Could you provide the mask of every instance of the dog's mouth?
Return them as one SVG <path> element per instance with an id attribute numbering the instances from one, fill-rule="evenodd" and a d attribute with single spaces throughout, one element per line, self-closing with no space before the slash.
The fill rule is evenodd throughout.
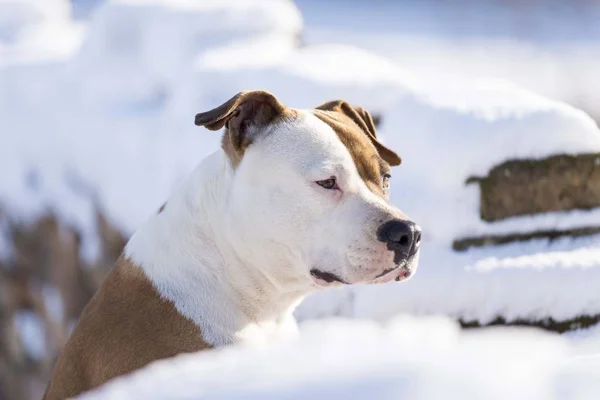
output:
<path id="1" fill-rule="evenodd" d="M 375 280 L 379 278 L 383 277 L 392 272 L 400 268 L 400 266 L 396 266 L 392 268 L 390 268 L 385 270 L 379 274 L 374 278 Z"/>
<path id="2" fill-rule="evenodd" d="M 331 283 L 349 284 L 338 276 L 334 274 L 329 272 L 325 272 L 317 269 L 311 269 L 310 273 L 317 283 L 322 284 L 333 284 Z"/>
<path id="3" fill-rule="evenodd" d="M 385 283 L 393 280 L 398 281 L 402 281 L 409 278 L 412 274 L 410 269 L 405 262 L 403 264 L 384 270 L 373 278 L 358 283 Z M 354 284 L 345 280 L 333 273 L 319 270 L 320 269 L 312 269 L 310 273 L 315 283 L 321 286 L 328 286 L 338 284 L 349 285 Z"/>
<path id="4" fill-rule="evenodd" d="M 408 279 L 412 274 L 411 269 L 405 264 L 384 271 L 375 278 L 371 283 L 385 283 L 389 282 L 393 280 L 399 282 Z"/>

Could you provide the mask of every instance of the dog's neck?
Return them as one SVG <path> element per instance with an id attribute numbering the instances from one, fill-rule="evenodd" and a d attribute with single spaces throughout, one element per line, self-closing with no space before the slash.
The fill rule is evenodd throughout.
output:
<path id="1" fill-rule="evenodd" d="M 198 325 L 209 343 L 216 346 L 239 342 L 263 341 L 271 334 L 288 334 L 287 330 L 296 328 L 292 314 L 293 310 L 310 290 L 310 286 L 302 284 L 294 286 L 280 281 L 286 277 L 269 275 L 269 270 L 260 265 L 253 265 L 251 260 L 245 260 L 227 240 L 223 230 L 223 222 L 233 172 L 230 164 L 222 151 L 218 151 L 204 160 L 181 187 L 174 193 L 160 213 L 152 217 L 132 236 L 125 249 L 126 256 L 134 263 L 142 268 L 162 296 L 173 302 L 180 313 Z"/>

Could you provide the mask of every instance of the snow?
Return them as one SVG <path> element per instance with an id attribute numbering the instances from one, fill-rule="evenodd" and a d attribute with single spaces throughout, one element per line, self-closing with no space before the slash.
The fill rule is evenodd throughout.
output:
<path id="1" fill-rule="evenodd" d="M 69 58 L 77 49 L 83 38 L 82 27 L 71 20 L 71 8 L 69 0 L 0 0 L 0 66 L 15 63 L 39 62 L 44 60 Z"/>
<path id="2" fill-rule="evenodd" d="M 318 0 L 297 0 L 296 2 L 303 13 L 308 27 L 322 29 L 327 28 L 337 31 L 384 34 L 391 38 L 398 34 L 439 38 L 461 39 L 466 38 L 499 39 L 507 38 L 534 42 L 538 45 L 556 42 L 592 41 L 600 37 L 600 29 L 596 23 L 600 13 L 600 8 L 596 2 L 581 1 L 565 3 L 559 0 L 550 0 L 543 5 L 533 2 L 508 2 L 492 0 L 456 0 L 451 3 L 443 0 L 401 1 L 396 2 L 378 1 L 376 7 L 372 7 L 372 3 L 359 0 L 331 0 L 324 4 Z M 350 7 L 343 6 L 351 3 Z"/>
<path id="3" fill-rule="evenodd" d="M 382 57 L 375 56 L 359 48 L 343 45 L 320 45 L 296 49 L 287 56 L 272 64 L 259 69 L 245 61 L 237 61 L 239 68 L 213 69 L 205 65 L 198 65 L 191 82 L 185 82 L 190 98 L 185 98 L 187 103 L 205 104 L 204 107 L 214 107 L 215 103 L 226 101 L 226 93 L 236 93 L 241 90 L 251 88 L 261 88 L 275 93 L 283 103 L 296 108 L 312 108 L 332 98 L 342 98 L 355 103 L 361 102 L 363 106 L 373 110 L 383 110 L 403 96 L 410 95 L 419 83 L 414 77 L 404 72 Z M 271 48 L 262 50 L 271 52 Z M 180 93 L 185 93 L 183 87 Z"/>
<path id="4" fill-rule="evenodd" d="M 61 324 L 65 318 L 65 314 L 63 300 L 60 292 L 57 288 L 50 285 L 45 285 L 41 291 L 42 297 L 44 301 L 44 306 L 50 320 L 57 324 Z"/>
<path id="5" fill-rule="evenodd" d="M 513 217 L 491 223 L 483 223 L 475 222 L 470 225 L 466 225 L 459 227 L 456 232 L 459 237 L 491 235 L 497 235 L 532 232 L 536 230 L 540 231 L 549 230 L 567 230 L 580 227 L 593 226 L 600 226 L 600 210 L 594 209 L 592 210 L 582 210 L 560 211 L 549 213 L 526 216 Z"/>
<path id="6" fill-rule="evenodd" d="M 0 0 L 0 6 L 2 10 L 0 22 L 4 38 L 8 38 L 14 35 L 16 31 L 30 25 L 34 25 L 47 20 L 63 20 L 68 18 L 69 14 L 69 7 L 67 1 L 57 0 Z"/>
<path id="7" fill-rule="evenodd" d="M 367 315 L 383 318 L 406 309 L 416 313 L 453 315 L 468 321 L 490 322 L 500 315 L 508 320 L 538 320 L 550 317 L 560 321 L 583 315 L 597 315 L 600 311 L 600 301 L 597 284 L 600 274 L 600 248 L 598 244 L 599 236 L 576 240 L 562 239 L 550 245 L 544 239 L 525 244 L 519 243 L 503 246 L 492 253 L 487 249 L 472 250 L 464 254 L 449 254 L 434 247 L 427 254 L 423 253 L 423 267 L 411 283 L 401 288 L 383 288 L 379 291 L 374 291 L 369 288 L 362 288 L 354 303 L 356 316 Z M 439 264 L 442 255 L 448 255 L 443 264 Z"/>
<path id="8" fill-rule="evenodd" d="M 466 0 L 449 2 L 441 0 L 378 2 L 376 7 L 371 7 L 369 2 L 353 1 L 351 7 L 344 7 L 339 0 L 323 3 L 316 0 L 298 0 L 297 3 L 305 18 L 305 42 L 310 44 L 329 43 L 351 43 L 387 57 L 410 72 L 416 72 L 428 81 L 438 84 L 453 83 L 467 83 L 475 79 L 498 78 L 514 82 L 523 87 L 554 99 L 569 102 L 594 113 L 600 108 L 600 87 L 594 77 L 600 66 L 599 47 L 600 32 L 597 22 L 600 11 L 597 2 L 582 1 L 578 2 L 550 1 L 541 6 L 534 2 L 472 1 Z"/>
<path id="9" fill-rule="evenodd" d="M 89 37 L 84 46 L 79 62 L 88 63 L 87 67 L 105 68 L 111 66 L 121 69 L 129 69 L 151 75 L 163 76 L 177 74 L 182 68 L 190 65 L 194 57 L 206 50 L 228 44 L 234 40 L 276 33 L 281 37 L 297 37 L 302 27 L 302 19 L 297 9 L 287 0 L 250 1 L 230 0 L 226 1 L 216 0 L 201 1 L 187 0 L 168 1 L 158 0 L 112 0 L 100 7 L 95 14 L 90 28 Z"/>
<path id="10" fill-rule="evenodd" d="M 172 190 L 204 156 L 219 147 L 220 134 L 196 128 L 191 121 L 194 114 L 217 106 L 242 89 L 267 89 L 291 107 L 310 107 L 340 97 L 382 115 L 381 139 L 401 154 L 404 164 L 393 172 L 391 199 L 424 228 L 421 268 L 408 283 L 332 291 L 309 298 L 297 313 L 303 319 L 335 314 L 384 319 L 401 312 L 436 314 L 488 321 L 500 315 L 510 318 L 571 318 L 581 314 L 600 314 L 600 300 L 592 282 L 598 280 L 600 245 L 597 237 L 549 242 L 541 240 L 456 253 L 451 250 L 452 241 L 463 236 L 523 232 L 553 228 L 562 229 L 593 225 L 600 219 L 599 211 L 576 211 L 515 218 L 491 224 L 479 220 L 477 185 L 464 185 L 467 177 L 486 175 L 490 168 L 508 159 L 600 151 L 600 135 L 594 121 L 582 111 L 497 79 L 465 79 L 468 72 L 452 80 L 440 71 L 441 79 L 431 79 L 434 70 L 445 70 L 441 64 L 424 72 L 383 56 L 344 42 L 343 35 L 332 35 L 318 44 L 298 47 L 298 37 L 304 23 L 297 9 L 290 1 L 218 1 L 114 0 L 105 3 L 91 15 L 80 45 L 61 57 L 25 62 L 0 63 L 0 139 L 0 170 L 12 172 L 0 174 L 0 205 L 9 217 L 26 223 L 48 212 L 55 213 L 64 224 L 75 227 L 82 235 L 82 257 L 92 262 L 100 252 L 95 223 L 97 210 L 127 236 L 162 204 Z M 50 25 L 74 26 L 67 8 L 64 14 L 44 16 Z M 38 26 L 33 16 L 41 3 L 30 2 L 20 27 Z M 26 49 L 28 41 L 16 41 L 11 48 Z M 62 36 L 43 35 L 48 42 Z"/>
<path id="11" fill-rule="evenodd" d="M 131 398 L 166 399 L 200 398 L 205 399 L 305 399 L 309 398 L 386 399 L 544 399 L 592 399 L 600 396 L 600 349 L 598 332 L 567 338 L 532 330 L 492 329 L 474 332 L 462 332 L 454 322 L 443 318 L 419 318 L 401 316 L 383 327 L 367 321 L 333 320 L 303 324 L 298 340 L 270 344 L 267 348 L 231 347 L 217 351 L 179 356 L 173 359 L 154 363 L 137 373 L 116 380 L 80 398 L 89 400 Z M 587 345 L 588 355 L 584 357 L 577 350 Z M 597 341 L 593 346 L 590 334 Z"/>
<path id="12" fill-rule="evenodd" d="M 422 99 L 403 99 L 393 107 L 394 112 L 384 121 L 383 132 L 392 131 L 394 136 L 389 135 L 389 143 L 406 153 L 405 162 L 411 164 L 411 170 L 418 169 L 429 174 L 431 167 L 425 167 L 435 161 L 444 166 L 444 174 L 434 174 L 434 179 L 448 185 L 460 178 L 463 184 L 466 177 L 487 175 L 488 170 L 508 159 L 531 158 L 542 158 L 552 154 L 575 154 L 583 152 L 597 152 L 600 148 L 600 138 L 596 123 L 582 111 L 568 105 L 552 101 L 504 82 L 475 81 L 472 85 L 462 85 L 456 88 L 426 89 Z M 460 152 L 466 153 L 464 157 L 455 157 Z"/>
<path id="13" fill-rule="evenodd" d="M 44 335 L 45 333 L 44 324 L 39 315 L 32 311 L 20 311 L 14 315 L 14 324 L 17 334 L 21 341 L 25 354 L 31 359 L 39 361 L 44 360 L 46 356 L 46 344 Z"/>

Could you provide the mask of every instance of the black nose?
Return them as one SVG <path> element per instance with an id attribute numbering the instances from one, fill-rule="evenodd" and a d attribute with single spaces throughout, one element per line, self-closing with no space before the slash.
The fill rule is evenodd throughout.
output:
<path id="1" fill-rule="evenodd" d="M 387 244 L 388 249 L 394 251 L 396 254 L 395 261 L 399 262 L 401 257 L 405 258 L 414 254 L 418 250 L 421 239 L 421 228 L 413 222 L 411 221 L 395 219 L 385 222 L 379 227 L 377 232 L 378 240 Z"/>

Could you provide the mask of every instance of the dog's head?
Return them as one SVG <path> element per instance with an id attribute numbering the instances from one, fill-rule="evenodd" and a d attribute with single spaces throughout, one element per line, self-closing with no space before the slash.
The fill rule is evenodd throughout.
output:
<path id="1" fill-rule="evenodd" d="M 227 235 L 239 256 L 261 266 L 274 282 L 284 279 L 304 285 L 323 286 L 334 284 L 375 283 L 406 279 L 414 273 L 417 265 L 421 233 L 419 227 L 388 201 L 392 166 L 399 165 L 401 161 L 397 154 L 378 141 L 372 117 L 367 111 L 343 101 L 331 101 L 311 110 L 296 110 L 284 106 L 272 94 L 262 91 L 241 92 L 216 109 L 196 115 L 196 124 L 215 131 L 225 127 L 222 144 L 233 169 L 232 181 L 227 201 L 224 225 L 228 227 Z"/>

